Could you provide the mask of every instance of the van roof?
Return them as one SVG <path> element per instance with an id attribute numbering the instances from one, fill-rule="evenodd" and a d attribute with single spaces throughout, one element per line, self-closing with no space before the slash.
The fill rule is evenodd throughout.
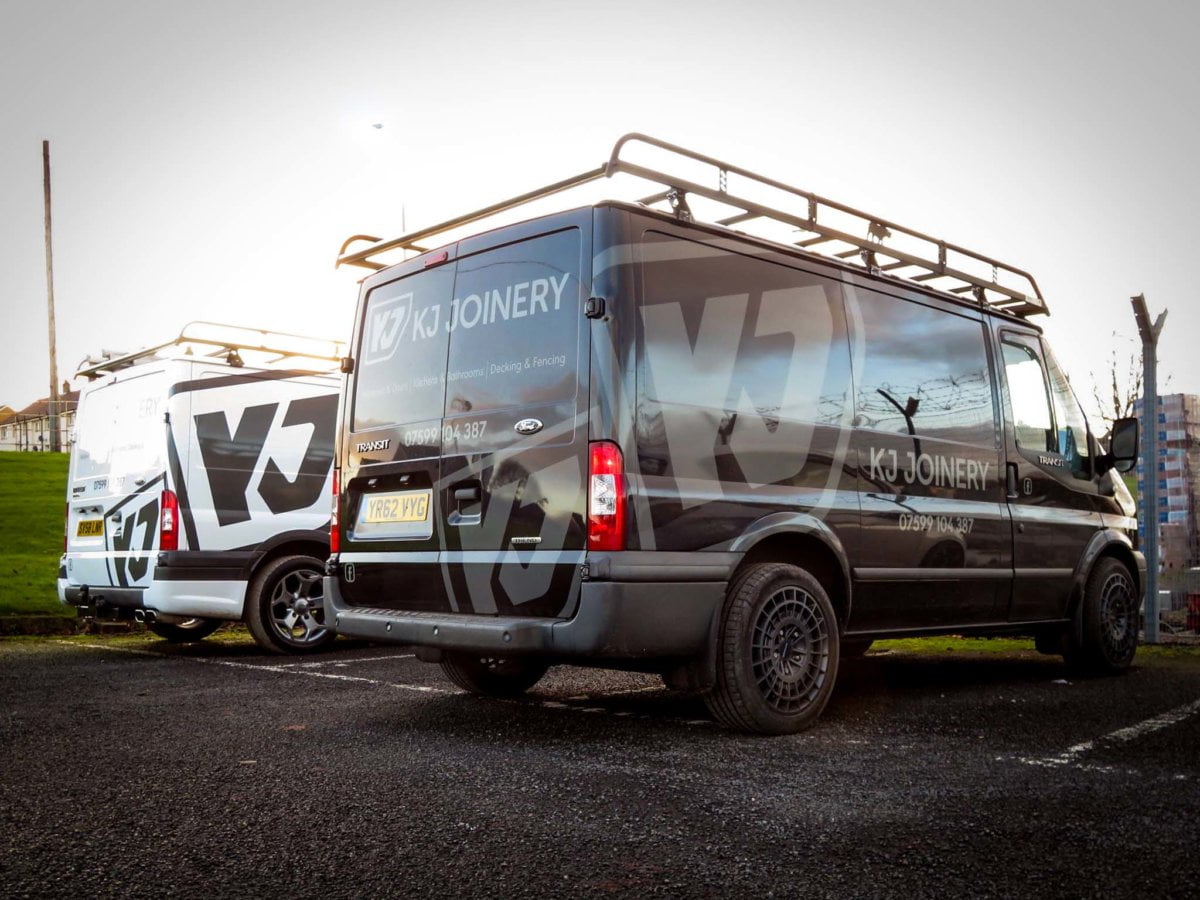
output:
<path id="1" fill-rule="evenodd" d="M 981 307 L 1021 318 L 1050 313 L 1033 275 L 1007 263 L 702 154 L 641 134 L 633 133 L 620 137 L 604 165 L 447 221 L 388 240 L 360 234 L 349 237 L 340 248 L 337 263 L 378 270 L 398 261 L 391 257 L 398 251 L 428 253 L 430 238 L 448 242 L 467 226 L 601 179 L 623 174 L 655 185 L 658 189 L 635 200 L 635 208 L 673 216 L 676 221 L 729 230 L 731 234 L 771 243 L 794 253 L 799 250 L 844 267 L 901 281 Z M 671 173 L 622 156 L 629 145 L 681 169 Z M 352 244 L 370 242 L 367 248 L 348 252 Z M 715 187 L 702 181 L 715 175 Z M 697 173 L 685 178 L 679 171 Z"/>
<path id="2" fill-rule="evenodd" d="M 183 327 L 178 336 L 167 342 L 127 353 L 102 353 L 100 358 L 86 358 L 80 364 L 75 376 L 96 379 L 144 361 L 169 358 L 204 359 L 237 367 L 251 365 L 262 368 L 276 368 L 282 365 L 304 364 L 319 371 L 332 370 L 346 353 L 343 342 L 288 333 L 195 320 Z"/>

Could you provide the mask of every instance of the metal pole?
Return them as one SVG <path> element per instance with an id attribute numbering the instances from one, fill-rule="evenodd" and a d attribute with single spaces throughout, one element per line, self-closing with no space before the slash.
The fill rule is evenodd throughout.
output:
<path id="1" fill-rule="evenodd" d="M 1145 539 L 1143 547 L 1147 562 L 1147 577 L 1145 603 L 1144 641 L 1150 645 L 1159 641 L 1158 589 L 1159 574 L 1158 467 L 1158 420 L 1159 400 L 1157 392 L 1157 342 L 1167 314 L 1165 309 L 1152 324 L 1144 296 L 1139 294 L 1131 299 L 1142 343 L 1143 357 L 1142 451 L 1143 471 L 1144 525 Z"/>
<path id="2" fill-rule="evenodd" d="M 49 405 L 49 423 L 51 434 L 50 449 L 54 452 L 61 452 L 61 447 L 58 422 L 58 407 L 59 401 L 56 353 L 56 331 L 54 301 L 51 229 L 51 190 L 49 144 L 48 140 L 43 140 L 42 147 L 44 186 L 44 218 L 48 315 L 50 384 Z"/>

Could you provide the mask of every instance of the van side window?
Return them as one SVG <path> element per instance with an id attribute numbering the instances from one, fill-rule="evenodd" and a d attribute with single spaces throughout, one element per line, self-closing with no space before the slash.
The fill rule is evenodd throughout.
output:
<path id="1" fill-rule="evenodd" d="M 849 350 L 839 285 L 796 268 L 648 231 L 642 244 L 643 297 L 642 324 L 647 398 L 662 404 L 720 410 L 757 418 L 772 436 L 781 420 L 834 425 L 843 423 L 849 403 Z"/>
<path id="2" fill-rule="evenodd" d="M 1004 341 L 1002 345 L 1004 362 L 1016 442 L 1019 447 L 1036 452 L 1058 451 L 1054 435 L 1048 387 L 1042 367 L 1037 355 L 1032 349 L 1024 345 Z"/>
<path id="3" fill-rule="evenodd" d="M 996 422 L 983 327 L 980 322 L 937 309 L 857 288 L 850 296 L 857 298 L 866 342 L 860 373 L 856 371 L 855 412 L 858 427 L 991 447 L 996 447 Z"/>

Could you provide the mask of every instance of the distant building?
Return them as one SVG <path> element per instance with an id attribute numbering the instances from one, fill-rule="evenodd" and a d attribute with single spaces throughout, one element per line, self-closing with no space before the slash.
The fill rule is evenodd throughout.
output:
<path id="1" fill-rule="evenodd" d="M 12 440 L 13 428 L 12 421 L 16 414 L 12 408 L 6 405 L 0 405 L 0 450 L 9 450 L 16 449 L 15 446 L 9 446 Z"/>
<path id="2" fill-rule="evenodd" d="M 1137 465 L 1139 532 L 1144 535 L 1148 523 L 1156 523 L 1160 537 L 1160 572 L 1169 574 L 1200 565 L 1200 396 L 1188 394 L 1160 395 L 1157 427 L 1158 459 L 1150 466 L 1143 456 Z M 1158 506 L 1153 512 L 1145 509 L 1145 481 L 1146 477 L 1155 477 L 1158 487 Z M 1143 417 L 1143 402 L 1139 398 L 1135 404 L 1135 416 Z"/>
<path id="3" fill-rule="evenodd" d="M 76 409 L 80 392 L 69 390 L 69 384 L 64 382 L 62 392 L 56 402 L 44 397 L 16 412 L 7 406 L 0 406 L 0 451 L 50 451 L 53 446 L 51 426 L 51 408 L 53 402 L 55 406 L 61 451 L 69 452 L 73 442 Z"/>

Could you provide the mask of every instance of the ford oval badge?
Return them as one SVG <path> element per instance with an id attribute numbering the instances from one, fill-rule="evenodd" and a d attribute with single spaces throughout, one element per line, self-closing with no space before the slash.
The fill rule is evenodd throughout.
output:
<path id="1" fill-rule="evenodd" d="M 528 418 L 518 421 L 515 426 L 515 430 L 520 434 L 525 435 L 530 435 L 535 434 L 543 429 L 543 422 L 535 418 Z"/>

